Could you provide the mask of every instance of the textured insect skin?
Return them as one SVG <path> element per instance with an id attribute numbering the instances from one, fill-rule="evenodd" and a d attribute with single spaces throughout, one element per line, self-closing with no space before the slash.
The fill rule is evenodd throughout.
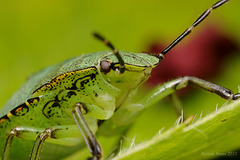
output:
<path id="1" fill-rule="evenodd" d="M 130 93 L 149 78 L 152 68 L 156 66 L 159 62 L 158 58 L 149 54 L 139 53 L 120 52 L 124 60 L 126 69 L 124 74 L 118 74 L 118 61 L 111 51 L 104 51 L 89 54 L 85 54 L 65 61 L 59 64 L 51 66 L 37 73 L 29 78 L 26 82 L 10 99 L 3 108 L 0 114 L 0 156 L 2 156 L 5 141 L 7 137 L 7 133 L 16 126 L 28 126 L 41 128 L 45 129 L 51 126 L 64 125 L 74 125 L 76 124 L 72 116 L 73 107 L 77 102 L 81 102 L 85 104 L 85 116 L 88 124 L 94 133 L 97 129 L 97 121 L 111 118 L 114 112 Z M 28 159 L 33 144 L 33 140 L 26 140 L 19 138 L 14 138 L 11 150 L 10 159 Z M 49 159 L 57 158 L 56 151 L 59 157 L 68 155 L 75 151 L 80 146 L 69 146 L 68 148 L 64 146 L 46 143 L 41 158 L 45 159 L 46 157 Z M 107 74 L 103 73 L 100 68 L 100 61 L 107 60 L 114 64 L 114 69 Z"/>

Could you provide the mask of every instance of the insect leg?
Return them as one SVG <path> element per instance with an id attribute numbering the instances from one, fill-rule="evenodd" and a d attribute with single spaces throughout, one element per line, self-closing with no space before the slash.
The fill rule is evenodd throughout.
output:
<path id="1" fill-rule="evenodd" d="M 51 143 L 69 146 L 78 144 L 79 142 L 77 138 L 82 136 L 79 134 L 79 130 L 77 126 L 75 125 L 61 125 L 59 126 L 52 126 L 46 129 L 41 129 L 41 132 L 37 132 L 38 134 L 35 139 L 35 141 L 31 152 L 30 159 L 32 160 L 36 160 L 40 159 L 40 154 L 42 150 L 44 144 L 46 139 L 49 143 Z"/>
<path id="2" fill-rule="evenodd" d="M 21 127 L 15 127 L 8 133 L 4 148 L 3 154 L 2 156 L 2 160 L 8 160 L 10 155 L 10 152 L 12 141 L 14 137 L 28 139 L 35 139 L 37 137 L 38 133 L 39 132 L 43 131 L 43 130 L 31 127 L 19 126 Z"/>
<path id="3" fill-rule="evenodd" d="M 51 136 L 52 130 L 48 129 L 46 129 L 43 133 L 39 134 L 34 143 L 34 146 L 33 146 L 30 158 L 30 160 L 36 160 L 40 159 L 40 152 L 41 152 L 44 141 Z"/>
<path id="4" fill-rule="evenodd" d="M 84 110 L 83 105 L 81 103 L 77 103 L 74 108 L 73 112 L 73 116 L 82 135 L 87 145 L 89 150 L 93 157 L 92 156 L 92 160 L 97 160 L 101 159 L 102 155 L 102 150 L 95 137 L 92 132 L 88 126 L 82 113 Z"/>
<path id="5" fill-rule="evenodd" d="M 234 94 L 233 91 L 213 83 L 194 77 L 190 77 L 186 76 L 186 77 L 179 78 L 168 82 L 160 86 L 158 86 L 143 99 L 140 103 L 146 107 L 155 103 L 163 98 L 168 95 L 174 92 L 187 86 L 188 85 L 192 85 L 205 90 L 216 94 L 225 99 L 230 100 L 235 100 L 240 98 L 240 93 Z"/>
<path id="6" fill-rule="evenodd" d="M 65 126 L 51 126 L 51 128 L 45 129 L 46 128 L 41 128 L 26 126 L 21 126 L 15 127 L 8 133 L 5 144 L 2 157 L 2 160 L 6 160 L 10 159 L 10 154 L 11 146 L 13 138 L 21 138 L 27 140 L 36 140 L 32 150 L 31 155 L 32 159 L 34 159 L 34 157 L 39 157 L 39 155 L 43 143 L 46 138 L 50 138 L 48 140 L 49 143 L 53 143 L 57 144 L 66 145 L 77 144 L 76 139 L 71 140 L 69 138 L 80 137 L 79 130 L 77 126 L 75 125 L 69 125 Z M 42 137 L 41 144 L 37 145 L 38 142 L 40 137 Z M 68 138 L 67 140 L 68 141 L 63 141 L 64 138 Z M 58 139 L 63 139 L 59 142 Z M 48 134 L 51 133 L 51 135 Z"/>
<path id="7" fill-rule="evenodd" d="M 152 90 L 144 97 L 139 101 L 135 103 L 129 104 L 124 105 L 117 110 L 113 116 L 106 124 L 109 123 L 113 123 L 114 128 L 115 130 L 119 130 L 123 125 L 128 125 L 132 123 L 140 114 L 142 112 L 147 108 L 152 106 L 158 102 L 162 99 L 172 94 L 177 90 L 184 88 L 189 84 L 203 89 L 210 92 L 214 93 L 228 100 L 233 100 L 240 99 L 240 93 L 234 94 L 233 91 L 213 83 L 194 77 L 182 77 L 165 83 L 157 86 Z M 110 127 L 113 124 L 109 124 Z M 100 132 L 101 128 L 99 128 Z"/>
<path id="8" fill-rule="evenodd" d="M 181 102 L 181 101 L 176 93 L 173 93 L 169 95 L 171 101 L 175 110 L 175 112 L 176 112 L 178 117 L 182 116 L 184 121 L 186 119 L 183 112 L 183 106 Z"/>

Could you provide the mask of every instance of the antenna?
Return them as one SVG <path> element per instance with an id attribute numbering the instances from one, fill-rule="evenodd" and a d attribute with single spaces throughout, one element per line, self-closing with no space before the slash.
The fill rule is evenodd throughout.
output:
<path id="1" fill-rule="evenodd" d="M 188 35 L 191 33 L 192 29 L 202 22 L 211 12 L 212 10 L 217 8 L 221 6 L 227 2 L 231 0 L 219 0 L 219 1 L 212 5 L 211 8 L 208 9 L 202 13 L 192 25 L 188 28 L 177 38 L 167 47 L 160 53 L 156 56 L 161 60 L 163 57 L 163 55 L 167 54 L 172 48 L 180 42 Z"/>
<path id="2" fill-rule="evenodd" d="M 124 73 L 125 69 L 125 64 L 120 54 L 119 55 L 119 51 L 116 49 L 115 48 L 110 41 L 109 41 L 99 34 L 95 32 L 93 33 L 94 37 L 95 37 L 101 41 L 105 43 L 104 44 L 112 50 L 114 55 L 116 56 L 119 62 L 119 67 L 120 73 Z"/>

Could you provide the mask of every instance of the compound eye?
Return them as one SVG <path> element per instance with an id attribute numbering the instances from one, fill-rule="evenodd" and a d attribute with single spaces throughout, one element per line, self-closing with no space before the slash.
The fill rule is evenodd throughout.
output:
<path id="1" fill-rule="evenodd" d="M 106 75 L 106 73 L 110 72 L 111 68 L 111 63 L 108 61 L 104 60 L 100 62 L 101 71 L 105 73 Z"/>

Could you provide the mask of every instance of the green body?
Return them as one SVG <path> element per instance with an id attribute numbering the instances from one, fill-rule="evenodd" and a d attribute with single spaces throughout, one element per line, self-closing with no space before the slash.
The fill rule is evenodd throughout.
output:
<path id="1" fill-rule="evenodd" d="M 94 133 L 97 131 L 98 126 L 97 124 L 98 120 L 106 120 L 112 117 L 116 109 L 121 106 L 131 92 L 149 78 L 152 68 L 158 64 L 159 59 L 148 54 L 138 53 L 120 52 L 126 66 L 126 70 L 123 74 L 119 74 L 117 70 L 113 70 L 106 74 L 103 73 L 100 68 L 100 61 L 105 60 L 118 64 L 118 61 L 111 51 L 104 51 L 89 54 L 85 54 L 65 61 L 59 64 L 51 66 L 31 76 L 26 82 L 11 98 L 5 105 L 1 111 L 0 116 L 0 158 L 2 155 L 5 141 L 7 137 L 7 133 L 16 126 L 28 126 L 46 129 L 52 126 L 65 125 L 75 125 L 72 113 L 73 106 L 78 102 L 85 104 L 86 112 L 85 117 L 89 126 Z M 78 142 L 67 147 L 50 143 L 45 143 L 42 158 L 48 157 L 50 159 L 62 157 L 68 155 L 80 148 Z M 11 149 L 11 159 L 24 159 L 28 158 L 34 141 L 14 137 Z M 79 131 L 79 138 L 81 136 Z"/>

